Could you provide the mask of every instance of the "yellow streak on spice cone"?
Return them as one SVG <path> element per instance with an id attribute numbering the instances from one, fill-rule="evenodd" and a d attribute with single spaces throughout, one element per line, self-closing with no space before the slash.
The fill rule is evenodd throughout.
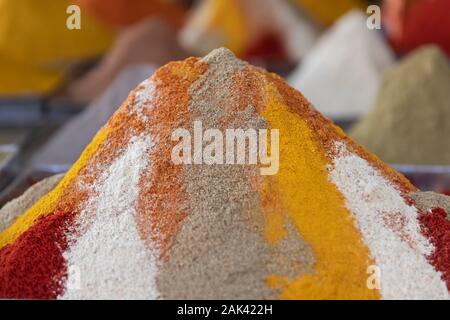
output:
<path id="1" fill-rule="evenodd" d="M 169 65 L 171 73 L 183 79 L 187 79 L 188 81 L 193 82 L 198 79 L 199 75 L 199 71 L 191 65 L 183 61 L 179 62 L 173 62 Z"/>
<path id="2" fill-rule="evenodd" d="M 85 150 L 77 161 L 68 172 L 63 179 L 55 188 L 55 189 L 42 198 L 21 216 L 8 228 L 0 234 L 0 249 L 9 244 L 14 242 L 20 235 L 33 225 L 37 218 L 44 216 L 50 213 L 55 209 L 57 204 L 67 187 L 75 180 L 80 169 L 84 167 L 98 148 L 106 139 L 110 130 L 105 127 L 99 132 Z"/>
<path id="3" fill-rule="evenodd" d="M 378 291 L 368 289 L 366 283 L 368 275 L 366 271 L 371 262 L 368 248 L 362 243 L 360 234 L 350 213 L 344 206 L 344 199 L 337 189 L 329 180 L 326 168 L 328 161 L 324 152 L 314 138 L 314 134 L 303 119 L 289 111 L 288 107 L 279 102 L 277 90 L 268 86 L 268 104 L 263 114 L 272 128 L 280 130 L 280 169 L 277 175 L 268 178 L 274 184 L 274 188 L 280 192 L 280 200 L 283 207 L 287 208 L 288 214 L 303 237 L 310 245 L 314 253 L 316 262 L 314 274 L 303 275 L 296 279 L 288 279 L 282 276 L 274 275 L 269 276 L 267 280 L 269 285 L 275 288 L 282 289 L 281 297 L 285 299 L 376 299 L 380 297 Z M 272 242 L 275 237 L 272 233 L 267 241 Z M 280 219 L 274 215 L 274 219 Z"/>

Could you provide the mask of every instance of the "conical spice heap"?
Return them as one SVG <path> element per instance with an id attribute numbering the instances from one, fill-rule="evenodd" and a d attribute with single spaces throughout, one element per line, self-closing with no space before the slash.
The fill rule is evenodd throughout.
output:
<path id="1" fill-rule="evenodd" d="M 450 227 L 439 208 L 428 214 L 417 209 L 408 193 L 416 190 L 408 181 L 352 141 L 339 129 L 317 112 L 302 95 L 288 86 L 281 78 L 238 60 L 226 49 L 218 49 L 202 59 L 192 58 L 164 66 L 132 92 L 117 112 L 97 135 L 59 185 L 0 234 L 0 298 L 134 298 L 138 299 L 177 298 L 226 298 L 241 299 L 280 298 L 337 299 L 448 298 L 449 258 L 445 253 Z M 176 164 L 172 161 L 174 131 L 181 127 L 191 131 L 200 120 L 204 129 L 254 128 L 279 131 L 279 167 L 275 175 L 261 175 L 260 165 Z"/>

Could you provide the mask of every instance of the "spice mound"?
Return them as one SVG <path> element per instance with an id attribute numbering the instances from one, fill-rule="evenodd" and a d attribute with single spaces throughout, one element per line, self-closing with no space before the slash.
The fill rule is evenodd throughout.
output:
<path id="1" fill-rule="evenodd" d="M 0 234 L 0 298 L 83 299 L 449 299 L 449 258 L 446 254 L 450 229 L 442 208 L 434 208 L 428 212 L 416 206 L 409 194 L 418 191 L 407 180 L 347 137 L 341 130 L 315 110 L 301 94 L 290 87 L 281 78 L 239 60 L 228 49 L 216 49 L 204 58 L 191 58 L 164 66 L 136 88 L 84 151 L 80 158 L 56 187 L 25 212 Z M 258 133 L 259 140 L 253 140 L 252 132 Z"/>
<path id="2" fill-rule="evenodd" d="M 336 120 L 347 120 L 358 119 L 367 113 L 372 105 L 379 89 L 384 71 L 394 64 L 394 54 L 384 39 L 381 33 L 376 30 L 367 29 L 367 17 L 364 12 L 355 10 L 348 13 L 341 17 L 330 29 L 326 31 L 312 50 L 306 54 L 301 64 L 288 78 L 293 87 L 300 90 L 315 106 L 324 115 Z"/>
<path id="3" fill-rule="evenodd" d="M 350 133 L 357 141 L 379 156 L 385 161 L 392 163 L 407 164 L 440 165 L 450 165 L 450 101 L 450 66 L 446 56 L 439 48 L 432 46 L 426 46 L 415 51 L 386 73 L 380 92 L 372 109 Z"/>

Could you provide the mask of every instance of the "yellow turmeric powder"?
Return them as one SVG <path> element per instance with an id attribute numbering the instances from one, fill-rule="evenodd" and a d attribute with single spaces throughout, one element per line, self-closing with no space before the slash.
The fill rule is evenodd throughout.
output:
<path id="1" fill-rule="evenodd" d="M 282 289 L 282 299 L 375 299 L 379 298 L 378 292 L 368 289 L 365 285 L 367 278 L 366 272 L 371 260 L 368 248 L 359 240 L 361 236 L 355 225 L 352 215 L 345 207 L 344 199 L 335 186 L 329 182 L 328 178 L 326 153 L 315 140 L 314 135 L 307 123 L 300 116 L 289 111 L 287 106 L 283 105 L 278 99 L 276 89 L 268 86 L 269 101 L 263 114 L 272 128 L 280 128 L 280 169 L 278 174 L 266 179 L 272 179 L 271 186 L 281 194 L 281 205 L 287 208 L 289 217 L 294 223 L 299 232 L 312 248 L 316 259 L 316 273 L 301 276 L 293 281 L 281 276 L 273 275 L 268 278 L 269 285 Z M 272 233 L 276 231 L 285 233 L 284 229 L 272 227 Z M 272 242 L 275 235 L 271 234 L 267 240 Z M 349 243 L 353 243 L 352 248 L 347 247 Z M 298 191 L 300 183 L 302 192 Z M 276 219 L 280 220 L 276 215 L 272 215 Z"/>

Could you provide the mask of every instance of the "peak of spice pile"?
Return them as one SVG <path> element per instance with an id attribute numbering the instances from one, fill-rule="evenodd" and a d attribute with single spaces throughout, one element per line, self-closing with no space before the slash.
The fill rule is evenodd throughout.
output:
<path id="1" fill-rule="evenodd" d="M 304 298 L 311 299 L 448 299 L 450 280 L 448 241 L 450 229 L 442 208 L 422 212 L 408 193 L 417 191 L 408 181 L 351 140 L 339 129 L 315 110 L 301 94 L 288 86 L 281 78 L 238 60 L 227 49 L 217 49 L 202 59 L 192 58 L 164 66 L 134 90 L 116 113 L 100 131 L 59 185 L 29 209 L 0 234 L 0 298 L 119 299 L 209 299 L 213 298 L 234 299 Z M 203 122 L 203 128 L 229 129 L 234 128 L 279 129 L 279 170 L 276 175 L 262 176 L 258 165 L 175 165 L 171 160 L 172 147 L 171 134 L 177 128 L 192 129 L 195 120 Z M 369 270 L 378 270 L 381 277 L 375 286 L 368 285 Z"/>
<path id="2" fill-rule="evenodd" d="M 409 164 L 450 165 L 450 109 L 450 66 L 446 55 L 438 48 L 434 46 L 426 46 L 415 51 L 404 59 L 401 63 L 388 71 L 385 76 L 380 92 L 370 113 L 357 124 L 350 134 L 360 143 L 379 156 L 385 161 L 392 163 Z"/>

